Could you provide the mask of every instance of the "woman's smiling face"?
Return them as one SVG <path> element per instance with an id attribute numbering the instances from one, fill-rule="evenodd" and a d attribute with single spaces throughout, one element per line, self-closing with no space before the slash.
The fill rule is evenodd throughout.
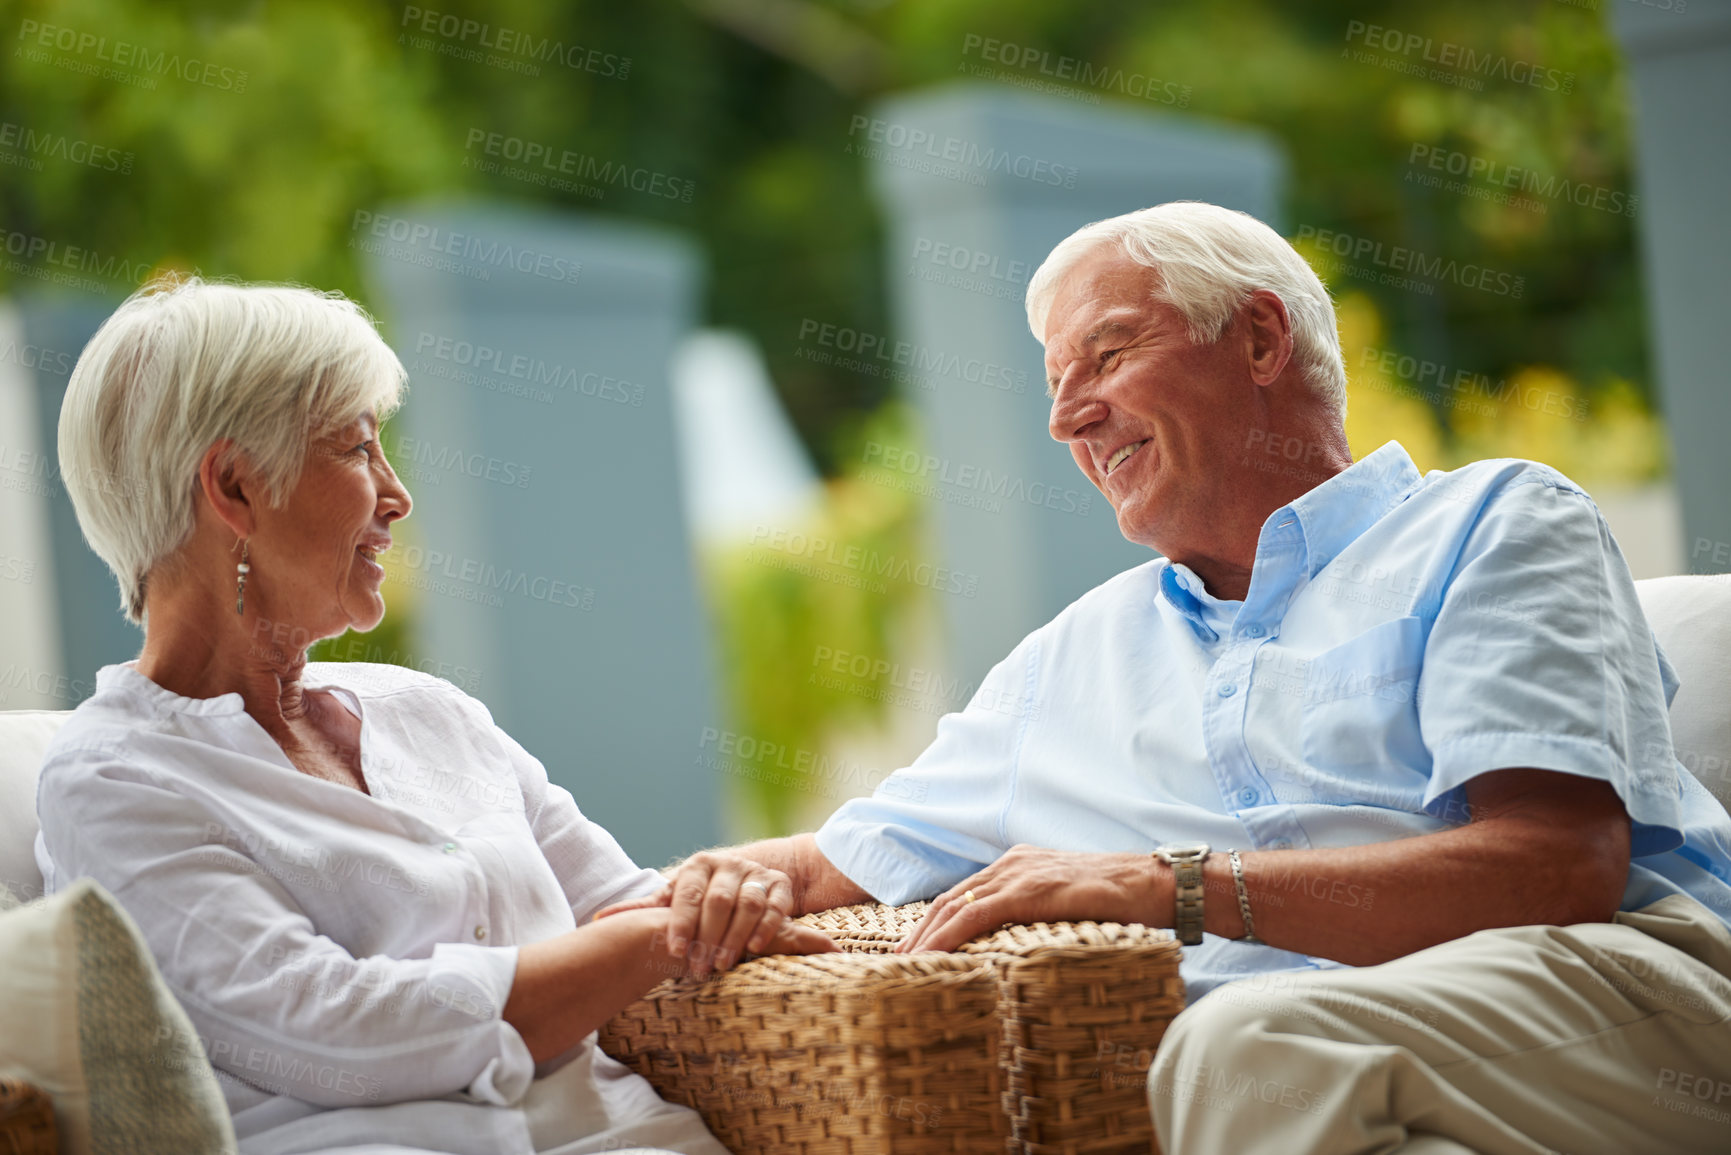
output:
<path id="1" fill-rule="evenodd" d="M 409 514 L 413 501 L 383 453 L 376 418 L 370 413 L 313 439 L 298 483 L 280 509 L 260 502 L 249 548 L 252 570 L 246 587 L 249 608 L 256 603 L 260 618 L 271 622 L 273 635 L 281 624 L 298 637 L 331 637 L 350 629 L 367 632 L 381 621 L 386 610 L 381 588 L 385 572 L 376 559 L 391 546 L 391 523 Z"/>

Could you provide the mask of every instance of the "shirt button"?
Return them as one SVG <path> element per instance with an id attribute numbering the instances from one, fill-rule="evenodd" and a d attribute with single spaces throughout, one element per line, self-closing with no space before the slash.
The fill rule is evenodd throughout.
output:
<path id="1" fill-rule="evenodd" d="M 1243 805 L 1248 806 L 1253 804 L 1257 801 L 1259 796 L 1257 791 L 1252 788 L 1244 788 L 1239 795 L 1240 800 Z"/>
<path id="2" fill-rule="evenodd" d="M 1227 683 L 1220 686 L 1218 690 L 1218 695 L 1222 698 L 1228 698 L 1234 695 L 1236 691 L 1236 686 L 1231 683 Z"/>
<path id="3" fill-rule="evenodd" d="M 1249 625 L 1245 631 L 1246 635 L 1253 638 L 1259 638 L 1263 635 L 1264 631 L 1262 627 L 1258 625 Z"/>
<path id="4" fill-rule="evenodd" d="M 487 932 L 485 927 L 478 925 L 474 931 L 474 936 L 477 941 L 485 940 Z"/>
<path id="5" fill-rule="evenodd" d="M 1269 848 L 1275 850 L 1286 850 L 1291 849 L 1291 841 L 1284 839 L 1280 839 L 1271 843 Z"/>
<path id="6" fill-rule="evenodd" d="M 458 849 L 458 845 L 454 842 L 446 842 L 443 846 L 443 852 L 448 854 L 454 852 Z"/>

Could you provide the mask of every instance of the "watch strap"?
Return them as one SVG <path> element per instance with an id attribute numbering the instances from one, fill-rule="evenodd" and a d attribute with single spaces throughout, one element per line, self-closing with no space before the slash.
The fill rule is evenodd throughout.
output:
<path id="1" fill-rule="evenodd" d="M 1202 942 L 1204 921 L 1203 856 L 1175 859 L 1172 866 L 1176 890 L 1175 932 L 1182 945 L 1197 945 Z"/>
<path id="2" fill-rule="evenodd" d="M 1204 883 L 1203 866 L 1211 850 L 1204 843 L 1196 846 L 1171 848 L 1161 847 L 1155 850 L 1154 855 L 1171 866 L 1173 874 L 1176 906 L 1173 926 L 1179 942 L 1185 946 L 1198 945 L 1203 941 L 1204 920 Z"/>

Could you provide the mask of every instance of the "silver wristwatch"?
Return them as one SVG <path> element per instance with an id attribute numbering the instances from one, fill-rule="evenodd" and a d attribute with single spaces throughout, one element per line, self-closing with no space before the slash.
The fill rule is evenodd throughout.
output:
<path id="1" fill-rule="evenodd" d="M 1203 940 L 1204 912 L 1203 865 L 1212 849 L 1205 843 L 1164 845 L 1156 848 L 1153 854 L 1172 867 L 1176 892 L 1176 908 L 1174 926 L 1180 943 L 1187 946 L 1200 944 Z"/>

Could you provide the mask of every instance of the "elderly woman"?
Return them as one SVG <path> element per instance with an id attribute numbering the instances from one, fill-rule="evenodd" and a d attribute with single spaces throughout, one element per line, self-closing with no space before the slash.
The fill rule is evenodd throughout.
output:
<path id="1" fill-rule="evenodd" d="M 146 629 L 138 659 L 106 668 L 52 745 L 40 777 L 38 858 L 50 891 L 92 875 L 131 912 L 217 1070 L 244 1152 L 430 1150 L 488 1155 L 652 1148 L 716 1155 L 723 1150 L 692 1111 L 660 1101 L 650 1086 L 596 1049 L 593 1031 L 662 978 L 751 952 L 834 950 L 824 935 L 785 921 L 787 877 L 746 862 L 706 897 L 707 942 L 727 942 L 719 956 L 688 963 L 667 935 L 668 909 L 634 903 L 665 888 L 661 875 L 635 865 L 477 702 L 442 680 L 394 666 L 306 662 L 309 642 L 380 623 L 383 556 L 412 501 L 379 447 L 378 422 L 398 404 L 406 373 L 363 312 L 338 294 L 182 280 L 152 285 L 126 301 L 89 342 L 70 379 L 60 426 L 61 466 L 85 536 L 118 578 L 124 612 Z M 444 791 L 407 790 L 426 770 Z"/>

